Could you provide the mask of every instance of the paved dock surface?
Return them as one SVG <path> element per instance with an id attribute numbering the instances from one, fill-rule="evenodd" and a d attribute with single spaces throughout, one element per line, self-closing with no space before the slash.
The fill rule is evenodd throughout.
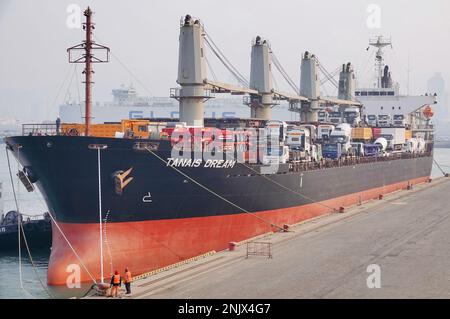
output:
<path id="1" fill-rule="evenodd" d="M 289 233 L 275 233 L 259 240 L 273 243 L 273 259 L 256 255 L 245 259 L 246 245 L 237 246 L 236 251 L 224 251 L 135 282 L 133 286 L 133 298 L 450 298 L 450 179 L 443 178 L 428 184 L 418 185 L 413 190 L 399 192 L 386 196 L 381 200 L 375 200 L 349 209 L 344 213 L 332 213 L 293 227 Z M 367 278 L 372 274 L 367 272 L 367 267 L 372 264 L 379 265 L 381 288 L 367 288 Z"/>

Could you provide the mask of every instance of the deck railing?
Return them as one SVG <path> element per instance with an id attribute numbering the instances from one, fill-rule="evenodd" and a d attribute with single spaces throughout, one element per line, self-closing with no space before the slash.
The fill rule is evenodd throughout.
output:
<path id="1" fill-rule="evenodd" d="M 42 136 L 56 135 L 57 133 L 57 125 L 54 123 L 50 123 L 46 124 L 23 124 L 22 127 L 22 135 L 27 136 L 31 135 L 35 136 L 39 136 L 44 135 Z"/>

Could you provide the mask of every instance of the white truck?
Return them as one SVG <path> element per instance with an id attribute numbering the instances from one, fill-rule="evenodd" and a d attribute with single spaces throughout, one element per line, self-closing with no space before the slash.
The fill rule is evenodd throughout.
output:
<path id="1" fill-rule="evenodd" d="M 329 139 L 331 133 L 334 129 L 335 128 L 334 125 L 328 124 L 319 124 L 317 127 L 317 140 L 323 141 Z"/>
<path id="2" fill-rule="evenodd" d="M 378 116 L 377 123 L 379 127 L 391 127 L 392 125 L 392 120 L 390 115 L 386 114 L 381 114 L 379 115 Z"/>
<path id="3" fill-rule="evenodd" d="M 418 140 L 415 138 L 410 138 L 412 139 L 408 139 L 405 143 L 405 148 L 406 152 L 411 153 L 417 153 L 418 151 Z"/>
<path id="4" fill-rule="evenodd" d="M 311 136 L 311 128 L 307 127 L 295 127 L 297 128 L 290 129 L 287 133 L 286 141 L 285 145 L 289 147 L 290 153 L 290 158 L 293 160 L 304 160 L 309 161 L 314 160 L 318 160 L 319 158 L 318 150 L 317 145 L 313 144 L 313 140 Z"/>
<path id="5" fill-rule="evenodd" d="M 386 139 L 388 143 L 387 148 L 389 150 L 401 150 L 406 141 L 405 136 L 405 128 L 396 127 L 393 127 L 389 128 L 382 128 L 381 131 L 380 137 L 382 137 Z"/>
<path id="6" fill-rule="evenodd" d="M 289 160 L 289 147 L 287 146 L 281 145 L 277 147 L 269 147 L 267 148 L 267 152 L 263 157 L 263 164 L 267 165 L 270 164 L 284 164 L 288 162 Z"/>
<path id="7" fill-rule="evenodd" d="M 333 111 L 329 113 L 329 122 L 333 124 L 337 125 L 341 123 L 342 123 L 342 116 L 341 112 L 337 111 Z"/>
<path id="8" fill-rule="evenodd" d="M 329 113 L 325 110 L 320 110 L 322 111 L 318 111 L 318 122 L 321 123 L 328 123 L 329 121 Z"/>
<path id="9" fill-rule="evenodd" d="M 286 134 L 288 126 L 286 122 L 277 120 L 271 120 L 266 123 L 266 133 L 268 137 L 268 141 L 270 141 L 271 137 L 275 136 L 279 136 L 279 141 L 284 143 L 284 142 L 286 138 Z"/>
<path id="10" fill-rule="evenodd" d="M 361 120 L 360 113 L 359 109 L 352 107 L 354 108 L 346 108 L 344 112 L 344 116 L 346 123 L 356 126 L 357 126 L 360 124 Z"/>
<path id="11" fill-rule="evenodd" d="M 330 133 L 329 142 L 327 143 L 332 144 L 341 144 L 341 149 L 342 155 L 353 155 L 353 149 L 351 145 L 351 133 L 352 129 L 349 123 L 343 123 L 338 125 L 337 125 L 334 130 Z"/>
<path id="12" fill-rule="evenodd" d="M 366 120 L 367 124 L 371 127 L 377 127 L 377 116 L 373 114 L 369 114 L 371 115 L 367 115 Z"/>
<path id="13" fill-rule="evenodd" d="M 398 127 L 405 127 L 406 122 L 405 120 L 405 116 L 402 114 L 395 114 L 393 117 L 393 126 Z"/>

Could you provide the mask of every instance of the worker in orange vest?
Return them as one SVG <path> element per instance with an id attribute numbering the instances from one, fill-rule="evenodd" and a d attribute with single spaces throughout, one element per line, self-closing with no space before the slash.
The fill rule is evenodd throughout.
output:
<path id="1" fill-rule="evenodd" d="M 126 289 L 126 294 L 131 294 L 131 285 L 132 277 L 131 273 L 128 268 L 125 268 L 125 277 L 124 281 Z"/>
<path id="2" fill-rule="evenodd" d="M 110 281 L 111 289 L 111 297 L 117 297 L 118 295 L 118 289 L 121 285 L 122 281 L 122 278 L 117 270 L 116 270 L 114 275 L 111 278 L 111 283 Z"/>

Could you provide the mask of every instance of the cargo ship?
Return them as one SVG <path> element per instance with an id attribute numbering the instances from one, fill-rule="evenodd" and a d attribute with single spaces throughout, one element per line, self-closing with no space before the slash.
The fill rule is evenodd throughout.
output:
<path id="1" fill-rule="evenodd" d="M 109 49 L 92 41 L 91 17 L 92 11 L 88 8 L 85 12 L 86 41 L 68 50 L 82 49 L 83 57 L 70 61 L 85 63 L 86 90 L 85 123 L 57 123 L 53 125 L 24 125 L 22 136 L 6 137 L 7 148 L 21 163 L 24 184 L 36 184 L 43 195 L 53 220 L 52 248 L 47 279 L 49 285 L 64 285 L 73 277 L 74 265 L 79 265 L 81 281 L 103 281 L 113 270 L 128 267 L 137 275 L 212 251 L 226 250 L 230 242 L 237 242 L 270 232 L 286 230 L 291 225 L 325 213 L 342 211 L 343 207 L 376 198 L 383 194 L 412 187 L 429 179 L 433 160 L 433 128 L 431 123 L 433 96 L 420 97 L 421 105 L 408 105 L 409 109 L 397 110 L 405 116 L 394 118 L 375 109 L 366 109 L 356 93 L 355 78 L 351 64 L 344 64 L 339 75 L 339 97 L 321 97 L 318 76 L 320 64 L 315 55 L 308 52 L 302 54 L 300 88 L 293 83 L 293 93 L 278 92 L 272 85 L 272 66 L 283 71 L 268 41 L 258 36 L 252 41 L 250 82 L 245 80 L 235 68 L 230 67 L 242 85 L 232 85 L 207 79 L 205 63 L 206 46 L 217 55 L 221 53 L 204 28 L 202 22 L 187 15 L 180 21 L 178 80 L 179 87 L 170 90 L 170 96 L 179 102 L 179 118 L 118 119 L 116 123 L 91 124 L 91 80 L 93 56 L 93 48 L 102 49 L 109 53 Z M 243 102 L 249 109 L 249 118 L 204 118 L 204 102 L 215 94 L 244 94 Z M 381 60 L 377 60 L 379 84 L 365 92 L 392 92 L 390 76 Z M 281 100 L 288 102 L 290 110 L 298 115 L 299 121 L 277 120 L 276 111 Z M 372 44 L 380 50 L 385 44 L 379 36 Z"/>

